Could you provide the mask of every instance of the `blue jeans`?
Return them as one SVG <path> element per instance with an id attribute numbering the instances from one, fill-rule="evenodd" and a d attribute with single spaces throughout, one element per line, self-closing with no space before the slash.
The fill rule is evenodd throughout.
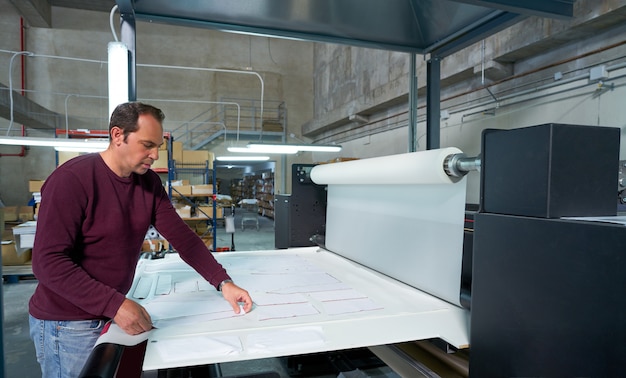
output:
<path id="1" fill-rule="evenodd" d="M 105 324 L 105 320 L 61 321 L 39 320 L 29 314 L 30 334 L 35 346 L 37 360 L 41 367 L 42 377 L 49 378 L 71 378 L 78 377 L 87 359 Z"/>

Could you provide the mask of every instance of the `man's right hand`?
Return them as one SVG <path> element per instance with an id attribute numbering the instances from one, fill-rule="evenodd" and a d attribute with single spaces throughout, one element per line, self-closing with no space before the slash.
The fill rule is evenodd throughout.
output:
<path id="1" fill-rule="evenodd" d="M 129 299 L 125 299 L 113 319 L 114 321 L 122 330 L 131 335 L 136 335 L 150 330 L 153 328 L 150 316 L 144 307 Z"/>

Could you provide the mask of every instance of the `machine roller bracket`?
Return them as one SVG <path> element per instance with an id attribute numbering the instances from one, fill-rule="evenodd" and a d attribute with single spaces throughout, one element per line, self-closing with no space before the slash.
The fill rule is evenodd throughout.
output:
<path id="1" fill-rule="evenodd" d="M 480 171 L 481 161 L 480 155 L 473 157 L 468 157 L 462 153 L 457 154 L 452 154 L 446 157 L 443 163 L 444 167 L 443 167 L 446 174 L 451 177 L 460 178 L 467 174 L 468 172 L 473 171 Z"/>

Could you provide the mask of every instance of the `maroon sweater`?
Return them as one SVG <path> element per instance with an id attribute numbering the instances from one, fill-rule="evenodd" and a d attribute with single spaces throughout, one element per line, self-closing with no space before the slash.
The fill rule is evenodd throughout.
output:
<path id="1" fill-rule="evenodd" d="M 230 278 L 223 267 L 215 260 L 200 238 L 178 216 L 167 195 L 157 174 L 150 170 L 144 175 L 133 174 L 127 178 L 121 178 L 109 169 L 99 154 L 89 154 L 72 159 L 55 170 L 44 183 L 32 255 L 32 267 L 39 284 L 30 300 L 29 311 L 35 318 L 46 320 L 81 320 L 114 318 L 131 286 L 139 254 L 146 233 L 151 223 L 173 245 L 183 259 L 215 287 L 224 280 Z"/>

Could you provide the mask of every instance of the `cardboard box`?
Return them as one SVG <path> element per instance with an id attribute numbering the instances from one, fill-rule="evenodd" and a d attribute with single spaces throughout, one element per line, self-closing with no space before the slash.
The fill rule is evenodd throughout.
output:
<path id="1" fill-rule="evenodd" d="M 24 251 L 33 247 L 36 229 L 36 221 L 28 221 L 13 227 L 12 231 L 14 236 L 15 246 L 16 250 L 20 253 Z"/>
<path id="2" fill-rule="evenodd" d="M 59 166 L 71 159 L 80 155 L 82 153 L 78 152 L 60 151 L 57 152 L 58 162 L 58 166 Z"/>
<path id="3" fill-rule="evenodd" d="M 33 206 L 19 206 L 18 211 L 18 221 L 25 222 L 34 220 L 34 216 L 35 212 Z"/>
<path id="4" fill-rule="evenodd" d="M 172 144 L 172 159 L 177 161 L 178 163 L 183 162 L 183 146 L 182 142 L 173 141 Z"/>
<path id="5" fill-rule="evenodd" d="M 205 245 L 206 245 L 209 250 L 212 250 L 213 246 L 213 237 L 209 236 L 203 236 L 202 239 Z"/>
<path id="6" fill-rule="evenodd" d="M 205 150 L 182 150 L 182 160 L 184 164 L 193 164 L 195 163 L 200 164 L 206 162 L 209 158 L 209 152 Z"/>
<path id="7" fill-rule="evenodd" d="M 5 224 L 1 235 L 0 240 L 13 240 L 13 232 L 12 230 L 13 226 L 11 225 L 7 225 Z"/>
<path id="8" fill-rule="evenodd" d="M 44 182 L 44 180 L 29 180 L 29 192 L 33 193 L 36 192 L 40 192 Z"/>
<path id="9" fill-rule="evenodd" d="M 4 221 L 7 222 L 17 222 L 19 218 L 18 217 L 18 212 L 19 208 L 16 206 L 6 206 L 2 209 L 4 209 Z"/>
<path id="10" fill-rule="evenodd" d="M 283 127 L 282 123 L 278 122 L 267 121 L 263 121 L 263 131 L 266 131 L 279 132 L 283 131 Z"/>
<path id="11" fill-rule="evenodd" d="M 204 206 L 200 205 L 202 206 L 198 206 L 198 211 L 196 212 L 196 216 L 200 218 L 212 218 L 213 216 L 213 207 L 211 206 Z M 219 218 L 223 218 L 223 208 L 221 207 L 216 207 L 216 219 Z"/>
<path id="12" fill-rule="evenodd" d="M 182 164 L 205 164 L 205 162 L 208 162 L 208 168 L 211 169 L 213 168 L 213 162 L 215 159 L 214 153 L 206 150 L 182 150 Z"/>
<path id="13" fill-rule="evenodd" d="M 205 184 L 207 185 L 192 185 L 192 195 L 212 195 L 213 193 L 213 185 L 209 184 Z"/>
<path id="14" fill-rule="evenodd" d="M 154 161 L 151 167 L 153 169 L 168 169 L 168 155 L 166 151 L 160 151 L 158 160 Z"/>
<path id="15" fill-rule="evenodd" d="M 179 180 L 173 180 L 171 183 L 172 186 L 191 185 L 190 184 L 189 180 L 183 179 Z"/>
<path id="16" fill-rule="evenodd" d="M 149 252 L 154 251 L 156 252 L 169 249 L 169 243 L 167 240 L 163 239 L 151 239 L 149 240 L 144 240 L 142 247 L 141 252 Z"/>
<path id="17" fill-rule="evenodd" d="M 192 186 L 190 185 L 181 185 L 179 186 L 172 186 L 173 191 L 172 195 L 175 196 L 191 196 L 192 194 Z"/>
<path id="18" fill-rule="evenodd" d="M 196 233 L 201 236 L 207 233 L 209 226 L 207 223 L 208 222 L 199 222 L 194 225 L 194 226 Z"/>
<path id="19" fill-rule="evenodd" d="M 32 254 L 32 250 L 30 249 L 24 250 L 19 253 L 17 251 L 15 243 L 13 240 L 2 240 L 2 265 L 6 266 L 23 265 L 31 260 Z"/>
<path id="20" fill-rule="evenodd" d="M 176 207 L 176 211 L 181 218 L 190 218 L 191 216 L 191 207 L 187 205 L 184 206 Z"/>

